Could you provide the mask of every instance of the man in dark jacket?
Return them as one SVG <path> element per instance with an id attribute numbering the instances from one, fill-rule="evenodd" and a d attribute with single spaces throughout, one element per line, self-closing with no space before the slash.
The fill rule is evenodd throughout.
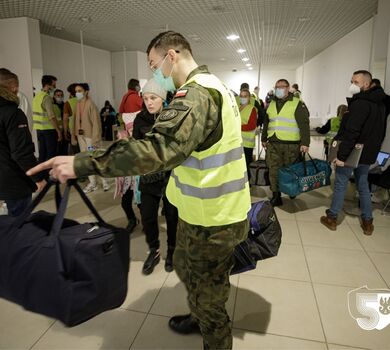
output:
<path id="1" fill-rule="evenodd" d="M 321 223 L 331 230 L 336 230 L 337 226 L 337 216 L 343 206 L 344 198 L 350 176 L 354 173 L 355 178 L 359 193 L 361 216 L 362 221 L 361 225 L 364 234 L 371 235 L 374 229 L 373 222 L 370 192 L 367 178 L 368 174 L 369 166 L 375 162 L 384 137 L 385 119 L 386 121 L 384 104 L 385 94 L 381 87 L 371 87 L 371 74 L 367 71 L 361 70 L 353 73 L 350 89 L 353 98 L 347 99 L 348 103 L 348 111 L 342 120 L 339 131 L 335 139 L 341 141 L 337 155 L 337 157 L 334 161 L 336 168 L 334 191 L 331 208 L 326 211 L 326 216 L 321 216 Z M 358 167 L 354 169 L 351 167 L 346 167 L 344 163 L 354 148 L 355 144 L 364 144 Z"/>
<path id="2" fill-rule="evenodd" d="M 0 171 L 0 198 L 6 202 L 9 216 L 19 216 L 31 201 L 31 196 L 33 192 L 41 190 L 45 184 L 42 174 L 38 174 L 31 179 L 25 173 L 28 169 L 37 164 L 34 154 L 34 147 L 28 126 L 28 122 L 26 117 L 22 110 L 18 108 L 19 101 L 17 96 L 18 88 L 18 77 L 13 73 L 3 67 L 0 71 L 0 162 L 1 166 Z"/>

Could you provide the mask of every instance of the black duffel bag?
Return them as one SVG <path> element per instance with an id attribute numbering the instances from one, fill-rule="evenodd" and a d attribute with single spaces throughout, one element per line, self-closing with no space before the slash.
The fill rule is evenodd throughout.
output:
<path id="1" fill-rule="evenodd" d="M 0 217 L 0 297 L 16 303 L 28 310 L 58 319 L 68 326 L 75 326 L 106 310 L 118 307 L 124 302 L 127 294 L 127 281 L 129 265 L 129 231 L 111 226 L 104 221 L 75 181 L 67 183 L 62 199 L 60 193 L 59 184 L 56 184 L 57 214 L 41 211 L 31 214 L 52 185 L 51 181 L 35 199 L 22 215 L 16 218 L 5 216 Z M 98 222 L 81 224 L 73 220 L 63 219 L 69 197 L 69 193 L 72 186 L 76 188 L 82 199 L 96 218 Z"/>
<path id="2" fill-rule="evenodd" d="M 269 201 L 259 201 L 252 204 L 250 211 L 248 213 L 248 219 L 250 227 L 247 239 L 236 246 L 234 252 L 235 264 L 230 274 L 236 274 L 251 270 L 256 268 L 257 261 L 266 259 L 277 255 L 281 244 L 282 232 L 281 227 L 273 207 Z"/>

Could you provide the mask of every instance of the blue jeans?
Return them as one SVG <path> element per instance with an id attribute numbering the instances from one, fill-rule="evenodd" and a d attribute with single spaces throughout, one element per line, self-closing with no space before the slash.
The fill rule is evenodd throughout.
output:
<path id="1" fill-rule="evenodd" d="M 355 178 L 355 180 L 359 195 L 361 213 L 361 217 L 366 220 L 372 219 L 372 211 L 371 196 L 368 181 L 368 175 L 369 165 L 360 165 L 355 169 L 348 167 L 336 167 L 336 173 L 335 177 L 334 190 L 331 207 L 327 212 L 328 216 L 335 218 L 337 218 L 338 213 L 342 210 L 344 202 L 345 193 L 347 189 L 349 179 L 353 171 Z"/>
<path id="2" fill-rule="evenodd" d="M 26 208 L 31 202 L 31 195 L 26 197 L 18 199 L 5 200 L 6 204 L 7 204 L 8 214 L 10 216 L 16 217 L 23 213 L 23 212 Z"/>

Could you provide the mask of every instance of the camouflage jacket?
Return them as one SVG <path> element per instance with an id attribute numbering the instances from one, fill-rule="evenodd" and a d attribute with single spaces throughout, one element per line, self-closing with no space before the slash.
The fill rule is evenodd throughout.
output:
<path id="1" fill-rule="evenodd" d="M 207 149 L 219 140 L 222 135 L 222 120 L 221 115 L 222 97 L 218 91 L 213 89 L 207 89 L 191 81 L 178 91 L 168 107 L 161 112 L 152 129 L 143 140 L 136 140 L 132 138 L 117 141 L 105 150 L 101 149 L 91 152 L 78 153 L 75 158 L 74 168 L 78 177 L 95 174 L 105 177 L 115 177 L 133 175 L 142 175 L 157 172 L 163 170 L 171 170 L 179 165 L 195 150 L 199 151 Z M 206 66 L 199 66 L 188 75 L 187 81 L 196 74 L 203 73 L 209 73 Z"/>

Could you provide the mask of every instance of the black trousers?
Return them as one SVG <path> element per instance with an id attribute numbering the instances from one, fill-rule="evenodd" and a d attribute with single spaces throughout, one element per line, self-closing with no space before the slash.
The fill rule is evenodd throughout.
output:
<path id="1" fill-rule="evenodd" d="M 39 161 L 40 163 L 52 158 L 56 156 L 57 154 L 57 144 L 58 136 L 57 131 L 53 129 L 54 130 L 37 130 L 37 135 L 39 147 Z"/>
<path id="2" fill-rule="evenodd" d="M 248 148 L 244 147 L 244 151 L 246 164 L 248 179 L 249 182 L 250 178 L 250 170 L 249 166 L 250 164 L 253 160 L 253 148 Z"/>
<path id="3" fill-rule="evenodd" d="M 126 215 L 128 220 L 135 220 L 136 218 L 132 205 L 133 195 L 133 190 L 131 190 L 130 187 L 122 197 L 121 205 Z"/>
<path id="4" fill-rule="evenodd" d="M 178 220 L 178 213 L 177 208 L 170 203 L 166 197 L 156 196 L 145 192 L 141 192 L 141 207 L 140 205 L 142 222 L 146 237 L 146 241 L 150 249 L 159 249 L 160 245 L 159 236 L 158 213 L 160 200 L 162 199 L 165 211 L 165 217 L 167 225 L 167 244 L 169 248 L 174 248 L 176 244 L 176 232 Z"/>

